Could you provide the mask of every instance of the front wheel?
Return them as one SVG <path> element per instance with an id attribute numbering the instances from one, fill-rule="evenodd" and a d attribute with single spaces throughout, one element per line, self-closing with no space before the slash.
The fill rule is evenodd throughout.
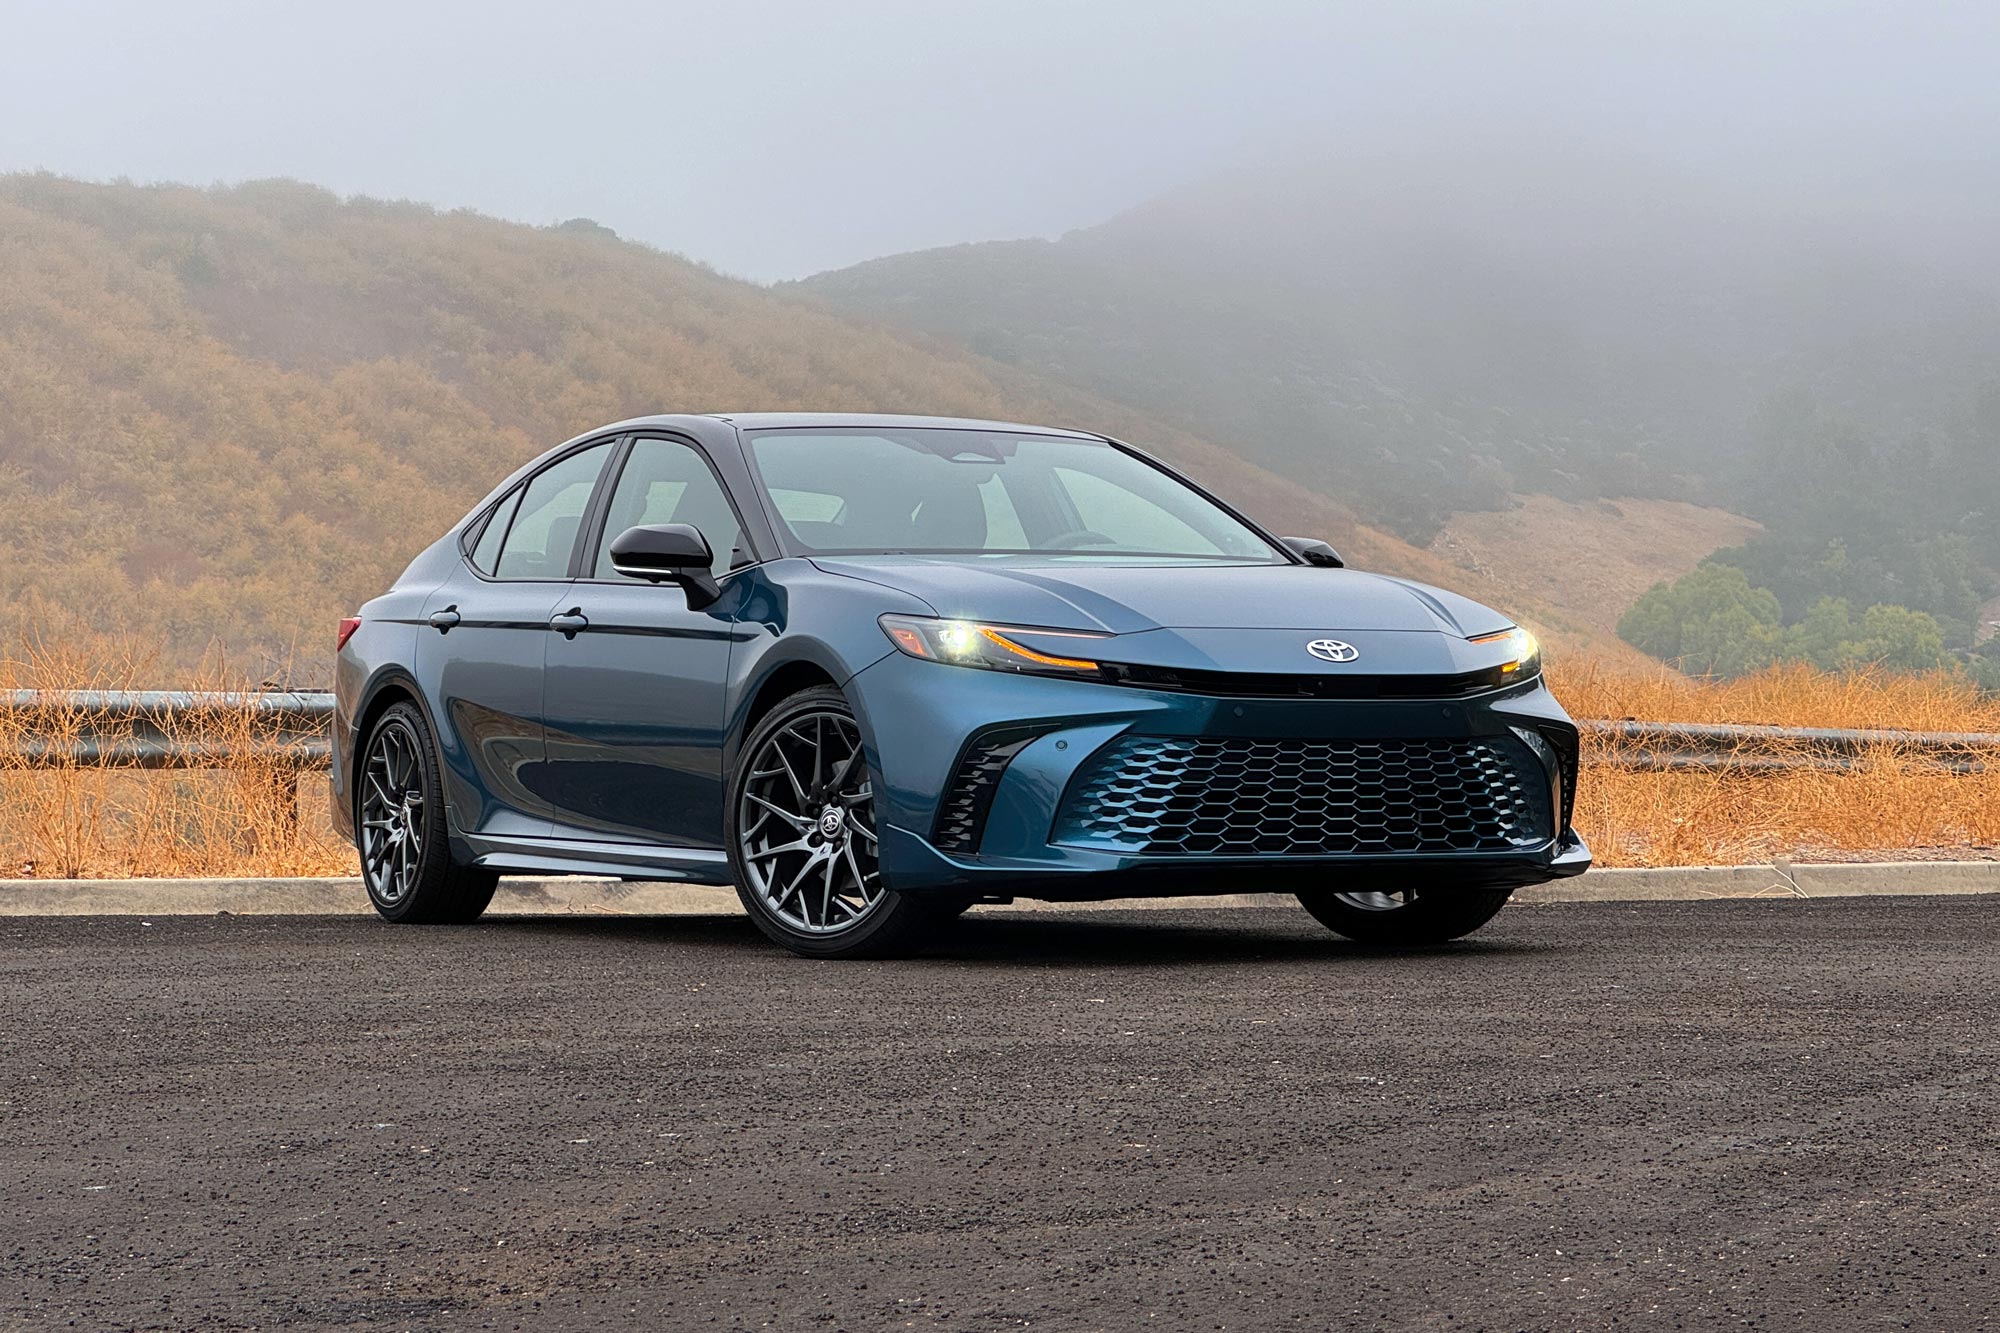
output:
<path id="1" fill-rule="evenodd" d="M 769 938 L 802 956 L 820 958 L 883 956 L 908 949 L 937 918 L 921 897 L 897 893 L 882 884 L 872 779 L 855 716 L 838 689 L 823 686 L 805 690 L 783 701 L 756 725 L 743 748 L 726 807 L 726 838 L 740 898 L 752 919 Z"/>
<path id="2" fill-rule="evenodd" d="M 1306 910 L 1322 924 L 1342 936 L 1362 943 L 1407 946 L 1438 944 L 1459 938 L 1481 928 L 1498 913 L 1512 895 L 1509 888 L 1490 889 L 1404 890 L 1352 892 L 1309 892 L 1296 895 Z"/>

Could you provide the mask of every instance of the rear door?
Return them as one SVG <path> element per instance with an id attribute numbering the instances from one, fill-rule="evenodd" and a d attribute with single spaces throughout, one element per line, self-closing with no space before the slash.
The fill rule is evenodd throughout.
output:
<path id="1" fill-rule="evenodd" d="M 566 605 L 571 570 L 600 475 L 613 454 L 614 440 L 588 444 L 557 458 L 501 499 L 468 553 L 463 569 L 427 600 L 426 627 L 419 626 L 418 670 L 443 713 L 438 719 L 453 826 L 466 834 L 494 836 L 548 836 L 551 806 L 543 711 L 544 659 L 553 617 Z"/>
<path id="2" fill-rule="evenodd" d="M 722 847 L 722 762 L 726 684 L 741 581 L 726 578 L 737 553 L 749 558 L 738 515 L 706 454 L 690 440 L 643 435 L 629 442 L 594 530 L 594 541 L 564 607 L 568 629 L 548 638 L 544 709 L 550 790 L 559 834 L 703 849 Z M 681 587 L 626 579 L 611 569 L 607 548 L 629 526 L 683 522 L 699 528 L 715 553 L 713 573 L 722 580 L 723 596 L 708 607 L 692 610 Z"/>

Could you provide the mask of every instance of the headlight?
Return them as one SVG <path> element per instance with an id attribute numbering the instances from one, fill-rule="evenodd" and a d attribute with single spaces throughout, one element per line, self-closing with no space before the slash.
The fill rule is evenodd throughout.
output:
<path id="1" fill-rule="evenodd" d="M 878 622 L 894 646 L 905 654 L 920 659 L 981 668 L 1056 675 L 1097 675 L 1100 663 L 1083 657 L 1046 653 L 1017 642 L 1011 635 L 1026 634 L 1041 638 L 1055 636 L 1077 641 L 1081 650 L 1088 643 L 1108 636 L 1075 632 L 1004 627 L 968 621 L 891 614 L 881 616 Z"/>
<path id="2" fill-rule="evenodd" d="M 1505 631 L 1471 638 L 1470 643 L 1502 645 L 1507 656 L 1501 667 L 1502 676 L 1509 680 L 1527 680 L 1538 674 L 1541 669 L 1541 656 L 1539 643 L 1535 636 L 1524 628 L 1516 627 Z"/>

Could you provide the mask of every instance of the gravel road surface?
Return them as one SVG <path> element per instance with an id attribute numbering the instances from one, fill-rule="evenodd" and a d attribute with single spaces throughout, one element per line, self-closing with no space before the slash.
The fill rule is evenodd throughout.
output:
<path id="1" fill-rule="evenodd" d="M 920 960 L 816 965 L 774 952 L 743 918 L 521 919 L 422 930 L 342 918 L 6 918 L 0 940 L 0 1328 L 1001 1329 L 1967 1329 L 2000 1326 L 2000 904 L 1986 897 L 1515 906 L 1472 942 L 1433 951 L 1376 954 L 1337 940 L 1300 913 L 1255 909 L 1031 916 L 978 911 Z"/>

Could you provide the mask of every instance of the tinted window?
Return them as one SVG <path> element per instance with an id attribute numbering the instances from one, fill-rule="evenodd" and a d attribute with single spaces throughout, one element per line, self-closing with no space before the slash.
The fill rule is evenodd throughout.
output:
<path id="1" fill-rule="evenodd" d="M 608 547 L 618 535 L 633 526 L 675 523 L 697 527 L 707 539 L 714 554 L 713 571 L 719 574 L 729 569 L 732 551 L 741 539 L 738 521 L 723 489 L 704 457 L 691 446 L 671 440 L 641 438 L 635 442 L 612 495 L 592 576 L 599 579 L 621 578 L 611 566 Z"/>
<path id="2" fill-rule="evenodd" d="M 912 428 L 756 432 L 749 439 L 755 467 L 777 513 L 800 547 L 817 552 L 1150 556 L 1278 561 L 1282 558 L 1251 529 L 1169 473 L 1102 441 L 969 430 Z"/>
<path id="3" fill-rule="evenodd" d="M 482 573 L 492 576 L 502 540 L 511 521 L 520 493 L 518 488 L 500 501 L 487 521 L 470 554 L 471 563 Z"/>
<path id="4" fill-rule="evenodd" d="M 598 475 L 609 454 L 609 443 L 593 446 L 566 457 L 545 469 L 528 483 L 505 538 L 497 564 L 496 577 L 507 579 L 567 579 L 571 555 Z"/>

